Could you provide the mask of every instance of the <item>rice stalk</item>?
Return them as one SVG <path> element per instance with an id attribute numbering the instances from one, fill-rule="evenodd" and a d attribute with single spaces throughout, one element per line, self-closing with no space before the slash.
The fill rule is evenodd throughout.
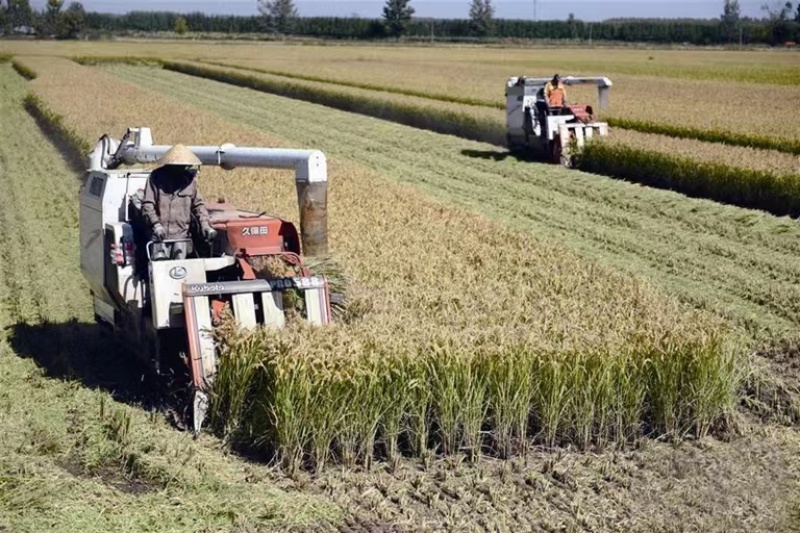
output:
<path id="1" fill-rule="evenodd" d="M 534 380 L 532 409 L 537 430 L 544 438 L 544 443 L 549 447 L 554 447 L 566 422 L 565 417 L 569 410 L 572 393 L 569 377 L 570 365 L 566 362 L 573 354 L 544 354 L 534 359 L 533 371 Z"/>
<path id="2" fill-rule="evenodd" d="M 536 356 L 526 346 L 510 346 L 493 355 L 484 358 L 484 366 L 480 371 L 487 376 L 488 388 L 487 392 L 489 413 L 495 445 L 501 456 L 507 458 L 518 453 L 524 453 L 527 447 L 527 432 L 530 415 L 534 384 L 533 361 Z"/>

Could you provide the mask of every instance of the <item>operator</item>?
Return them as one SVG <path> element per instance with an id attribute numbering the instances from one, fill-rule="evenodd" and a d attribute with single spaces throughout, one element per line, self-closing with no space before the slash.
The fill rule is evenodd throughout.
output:
<path id="1" fill-rule="evenodd" d="M 169 239 L 189 239 L 192 215 L 197 218 L 204 237 L 210 242 L 216 237 L 216 231 L 210 226 L 210 218 L 203 198 L 197 186 L 196 179 L 197 169 L 202 163 L 198 157 L 184 145 L 178 144 L 173 147 L 158 161 L 159 167 L 153 170 L 147 182 L 142 207 L 142 213 L 146 221 L 151 228 L 153 240 L 159 242 Z"/>
<path id="2" fill-rule="evenodd" d="M 565 85 L 561 82 L 559 74 L 555 74 L 552 80 L 545 85 L 544 93 L 550 107 L 564 107 L 566 104 L 566 92 Z"/>

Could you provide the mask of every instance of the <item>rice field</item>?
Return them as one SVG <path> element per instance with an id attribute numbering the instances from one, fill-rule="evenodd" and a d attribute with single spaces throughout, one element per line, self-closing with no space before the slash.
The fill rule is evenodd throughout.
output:
<path id="1" fill-rule="evenodd" d="M 528 364 L 524 379 L 556 372 L 548 381 L 552 391 L 522 386 L 518 408 L 494 423 L 492 445 L 509 450 L 508 441 L 526 442 L 528 435 L 540 435 L 545 443 L 575 442 L 582 446 L 626 441 L 644 431 L 667 435 L 706 433 L 731 404 L 736 385 L 735 356 L 723 342 L 722 325 L 703 313 L 695 313 L 657 294 L 642 280 L 622 275 L 579 257 L 552 242 L 541 242 L 455 209 L 441 206 L 350 161 L 335 161 L 331 174 L 331 197 L 347 200 L 331 203 L 330 226 L 334 255 L 354 281 L 371 311 L 358 321 L 318 332 L 301 328 L 280 333 L 253 351 L 254 357 L 269 362 L 272 399 L 260 402 L 245 398 L 250 408 L 236 432 L 276 450 L 279 458 L 295 470 L 308 456 L 321 470 L 332 448 L 341 462 L 370 461 L 379 435 L 390 453 L 399 437 L 417 442 L 416 455 L 427 453 L 428 432 L 437 425 L 436 448 L 448 455 L 460 449 L 475 457 L 485 445 L 482 428 L 499 408 L 507 392 L 491 389 L 503 382 L 502 373 Z M 201 143 L 220 143 L 219 130 L 237 145 L 286 145 L 285 141 L 258 130 L 237 125 L 196 106 L 183 106 L 146 88 L 135 87 L 102 73 L 64 60 L 32 59 L 27 64 L 40 74 L 31 86 L 50 108 L 86 138 L 101 126 L 112 131 L 146 118 L 161 142 L 173 142 L 190 126 Z M 203 178 L 209 195 L 218 194 L 247 207 L 272 206 L 273 211 L 295 218 L 288 180 L 266 180 L 264 174 L 245 170 L 239 182 L 222 184 L 213 170 Z M 608 406 L 596 411 L 560 396 L 568 391 L 592 388 L 607 398 Z M 673 392 L 661 397 L 662 363 L 683 365 L 696 359 L 698 367 L 669 370 L 675 381 L 663 384 Z M 464 394 L 475 394 L 475 411 L 464 421 L 457 405 Z M 119 94 L 119 104 L 111 104 L 85 118 L 102 94 Z M 605 380 L 603 376 L 618 374 L 633 382 L 649 385 L 624 393 L 625 384 Z M 699 367 L 718 365 L 711 373 L 722 381 L 706 382 Z M 701 380 L 679 395 L 675 392 L 691 375 Z M 256 375 L 228 388 L 247 391 L 246 383 L 263 381 Z M 418 399 L 409 384 L 422 382 L 426 396 Z M 365 404 L 375 407 L 360 420 L 356 415 Z M 619 365 L 626 370 L 608 374 L 606 365 Z M 267 423 L 269 413 L 256 410 L 263 404 L 277 419 Z M 688 398 L 689 390 L 700 392 L 706 399 Z M 473 374 L 485 377 L 474 391 Z M 226 410 L 232 400 L 222 397 L 219 405 Z M 321 399 L 319 389 L 339 395 Z M 303 404 L 311 411 L 302 416 L 296 409 Z M 570 420 L 583 420 L 577 434 Z M 345 413 L 332 412 L 330 405 L 341 405 Z M 310 385 L 298 391 L 293 385 L 299 381 Z M 530 426 L 527 412 L 532 411 L 537 422 Z M 451 378 L 461 373 L 463 380 L 453 384 Z M 370 206 L 354 213 L 353 205 Z M 331 427 L 327 437 L 320 427 Z M 340 439 L 352 434 L 345 446 Z M 76 87 L 84 97 L 74 98 Z M 597 364 L 599 373 L 587 370 Z"/>
<path id="2" fill-rule="evenodd" d="M 601 113 L 603 117 L 630 119 L 679 126 L 796 140 L 800 132 L 796 123 L 786 120 L 786 113 L 800 105 L 796 84 L 779 85 L 773 82 L 774 77 L 767 77 L 769 98 L 753 97 L 762 88 L 763 84 L 674 78 L 667 76 L 616 74 L 615 69 L 605 70 L 588 62 L 577 64 L 572 68 L 555 60 L 546 65 L 526 61 L 506 62 L 501 59 L 478 61 L 465 56 L 454 60 L 447 55 L 437 58 L 426 57 L 423 50 L 400 59 L 396 57 L 374 58 L 344 53 L 325 62 L 304 57 L 288 54 L 263 54 L 255 59 L 243 59 L 233 56 L 221 62 L 230 66 L 240 66 L 293 76 L 308 76 L 341 83 L 355 83 L 388 90 L 406 90 L 432 95 L 441 100 L 449 99 L 477 103 L 491 107 L 503 106 L 505 79 L 514 75 L 549 77 L 556 72 L 562 75 L 589 76 L 608 76 L 614 84 L 611 90 L 609 107 Z M 576 89 L 567 94 L 579 101 L 596 104 L 596 95 L 588 90 Z M 647 63 L 648 52 L 642 51 L 640 58 L 641 63 Z M 789 53 L 794 62 L 794 67 L 800 66 L 800 59 Z M 790 70 L 792 62 L 780 68 Z"/>
<path id="3" fill-rule="evenodd" d="M 213 399 L 212 433 L 178 454 L 202 455 L 204 468 L 215 468 L 213 453 L 247 448 L 271 466 L 242 466 L 234 455 L 215 479 L 178 470 L 149 442 L 170 442 L 149 414 L 156 436 L 130 438 L 127 424 L 148 424 L 132 407 L 91 418 L 114 448 L 99 470 L 89 461 L 78 462 L 84 477 L 121 465 L 128 478 L 164 488 L 163 477 L 176 476 L 178 497 L 208 502 L 207 483 L 234 501 L 254 478 L 286 488 L 286 473 L 307 498 L 288 506 L 280 490 L 247 502 L 246 510 L 231 519 L 230 530 L 266 524 L 252 509 L 265 504 L 269 524 L 316 530 L 347 527 L 366 530 L 402 524 L 410 530 L 446 528 L 467 521 L 477 529 L 516 527 L 621 530 L 658 528 L 673 522 L 701 529 L 774 530 L 788 514 L 789 488 L 797 477 L 795 428 L 760 425 L 748 418 L 756 403 L 766 409 L 792 409 L 792 374 L 779 378 L 756 368 L 771 361 L 751 355 L 763 342 L 791 341 L 800 320 L 800 229 L 794 220 L 591 174 L 509 158 L 497 145 L 429 131 L 398 115 L 384 120 L 149 66 L 81 66 L 65 57 L 79 54 L 213 60 L 224 54 L 213 46 L 128 44 L 137 53 L 120 53 L 121 46 L 36 44 L 15 59 L 29 83 L 4 66 L 0 78 L 15 93 L 9 104 L 22 108 L 23 84 L 31 92 L 26 104 L 43 126 L 60 136 L 67 161 L 103 133 L 117 135 L 135 124 L 152 127 L 156 142 L 317 148 L 329 155 L 329 224 L 333 257 L 348 276 L 352 314 L 325 330 L 295 325 L 279 331 L 229 334 Z M 239 169 L 233 174 L 207 168 L 200 177 L 203 194 L 298 221 L 292 181 L 285 172 Z M 685 155 L 699 165 L 721 162 L 757 172 L 787 175 L 795 161 L 789 154 L 623 132 L 609 144 Z M 480 124 L 491 124 L 494 109 L 339 85 L 351 97 L 380 94 L 409 113 L 474 113 Z M 50 295 L 29 269 L 8 287 L 4 300 L 37 286 L 31 316 L 3 315 L 6 323 L 36 327 L 50 319 Z M 670 493 L 663 481 L 683 474 L 654 466 L 670 462 L 658 441 L 683 442 L 672 462 L 694 471 L 685 493 L 656 505 L 646 494 Z M 771 432 L 780 462 L 741 464 L 732 459 L 757 448 L 758 438 L 737 437 L 742 426 Z M 667 71 L 676 79 L 723 77 L 721 69 L 701 73 L 705 58 Z M 721 465 L 725 482 L 696 468 L 692 454 L 705 448 Z M 76 192 L 45 189 L 31 204 L 56 208 Z M 25 271 L 21 248 L 6 252 L 6 279 Z M 724 516 L 757 486 L 763 497 L 751 509 Z M 792 79 L 782 55 L 760 71 Z M 293 90 L 330 90 L 331 83 L 292 79 Z M 3 485 L 0 471 L 0 501 L 23 494 L 19 484 Z M 317 51 L 320 59 L 363 52 L 343 47 Z M 645 474 L 639 478 L 607 455 L 632 466 L 640 456 Z M 586 510 L 578 514 L 559 509 L 559 497 Z M 24 345 L 10 337 L 6 352 L 11 361 Z M 606 509 L 616 504 L 628 509 L 626 518 L 612 518 Z M 731 67 L 729 77 L 743 84 L 748 68 Z M 624 496 L 604 495 L 618 478 Z M 760 392 L 781 381 L 772 401 Z M 145 501 L 136 511 L 136 519 L 149 520 Z M 72 449 L 69 437 L 56 437 L 57 446 Z M 422 54 L 388 48 L 375 54 Z M 306 51 L 289 47 L 282 61 Z M 688 512 L 691 504 L 705 506 L 707 514 Z M 58 258 L 77 253 L 62 243 Z M 284 84 L 287 76 L 257 75 Z M 80 286 L 75 270 L 61 273 Z M 78 517 L 90 514 L 70 500 Z M 37 487 L 42 502 L 55 498 Z M 519 508 L 525 500 L 542 512 Z M 16 455 L 4 468 L 19 468 Z M 236 64 L 247 63 L 243 46 Z M 635 67 L 621 60 L 618 72 Z M 461 55 L 457 48 L 435 53 Z"/>
<path id="4" fill-rule="evenodd" d="M 451 120 L 458 125 L 456 134 L 463 137 L 481 136 L 480 140 L 501 142 L 505 135 L 505 109 L 455 102 L 438 101 L 419 96 L 383 92 L 376 89 L 332 85 L 326 82 L 301 79 L 287 80 L 283 77 L 256 71 L 244 74 L 241 69 L 222 67 L 218 64 L 211 64 L 214 68 L 204 67 L 202 63 L 167 63 L 167 68 L 181 71 L 195 68 L 201 76 L 208 76 L 208 72 L 218 72 L 239 77 L 244 80 L 250 78 L 275 87 L 274 92 L 281 94 L 281 85 L 306 88 L 316 93 L 335 91 L 354 105 L 378 97 L 387 106 L 409 107 L 417 109 L 420 115 L 443 114 L 447 116 L 470 117 L 474 123 L 468 123 L 466 118 Z M 650 134 L 614 127 L 614 134 L 610 141 L 615 143 L 642 149 L 667 153 L 679 153 L 683 156 L 702 162 L 724 162 L 732 166 L 784 175 L 800 174 L 800 159 L 799 155 L 773 150 L 769 150 L 676 138 L 666 135 Z M 388 118 L 395 121 L 404 120 L 384 111 Z M 324 98 L 320 98 L 318 103 L 327 103 Z"/>

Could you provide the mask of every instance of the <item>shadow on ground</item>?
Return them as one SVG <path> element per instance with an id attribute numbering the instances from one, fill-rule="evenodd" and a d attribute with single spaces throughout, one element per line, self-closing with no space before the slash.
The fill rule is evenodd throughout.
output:
<path id="1" fill-rule="evenodd" d="M 537 157 L 533 154 L 521 152 L 514 152 L 500 149 L 496 150 L 484 150 L 462 149 L 461 154 L 467 157 L 478 159 L 497 161 L 502 161 L 508 159 L 514 159 L 518 161 L 529 162 L 548 163 L 544 159 Z"/>
<path id="2" fill-rule="evenodd" d="M 46 376 L 57 379 L 77 381 L 90 388 L 104 390 L 110 393 L 115 400 L 152 409 L 165 408 L 166 396 L 160 383 L 136 357 L 132 350 L 115 338 L 110 330 L 101 325 L 73 320 L 62 323 L 47 322 L 34 325 L 21 323 L 8 328 L 10 346 L 19 357 L 34 360 L 44 371 Z"/>

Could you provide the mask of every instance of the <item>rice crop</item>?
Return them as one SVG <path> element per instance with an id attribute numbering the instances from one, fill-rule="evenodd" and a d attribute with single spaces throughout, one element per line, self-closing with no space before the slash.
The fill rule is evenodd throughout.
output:
<path id="1" fill-rule="evenodd" d="M 610 126 L 638 132 L 656 134 L 683 139 L 692 139 L 712 143 L 720 143 L 733 146 L 776 151 L 800 156 L 800 141 L 790 139 L 744 134 L 722 130 L 702 129 L 628 118 L 610 118 L 606 120 Z"/>
<path id="2" fill-rule="evenodd" d="M 121 66 L 110 69 L 114 76 L 168 97 L 222 115 L 227 119 L 288 139 L 295 146 L 317 145 L 333 157 L 355 161 L 394 181 L 411 185 L 443 201 L 479 212 L 516 229 L 561 242 L 589 257 L 648 278 L 688 302 L 727 318 L 756 336 L 783 335 L 800 324 L 800 265 L 793 259 L 800 251 L 800 228 L 792 220 L 631 183 L 550 165 L 544 166 L 510 157 L 502 148 L 359 115 L 208 80 L 196 79 L 190 84 L 184 75 L 170 71 Z"/>
<path id="3" fill-rule="evenodd" d="M 664 187 L 732 204 L 763 209 L 778 215 L 797 213 L 799 176 L 798 159 L 787 154 L 650 135 L 615 129 L 611 137 L 613 145 L 597 143 L 584 153 L 577 165 L 586 170 L 655 186 Z M 505 131 L 501 112 L 481 112 L 481 108 L 447 103 L 432 104 L 416 97 L 385 95 L 362 89 L 331 86 L 318 82 L 289 81 L 269 74 L 245 74 L 237 70 L 180 62 L 167 62 L 163 63 L 166 69 L 289 97 L 305 100 L 348 111 L 353 111 L 439 132 L 487 142 L 500 143 Z M 678 149 L 682 156 L 673 155 Z"/>
<path id="4" fill-rule="evenodd" d="M 519 452 L 521 439 L 552 444 L 604 445 L 643 435 L 702 435 L 723 418 L 735 399 L 737 354 L 726 342 L 725 327 L 706 313 L 688 310 L 638 279 L 581 258 L 560 245 L 506 229 L 484 218 L 438 202 L 356 163 L 331 157 L 329 219 L 332 252 L 353 281 L 354 293 L 370 303 L 370 311 L 357 321 L 319 329 L 300 325 L 231 338 L 221 362 L 232 369 L 214 401 L 220 417 L 234 424 L 218 428 L 233 438 L 271 453 L 291 471 L 307 464 L 323 469 L 328 460 L 357 465 L 393 453 L 452 453 L 474 458 L 491 449 Z M 31 87 L 49 107 L 86 140 L 136 124 L 152 126 L 156 142 L 285 146 L 284 139 L 230 122 L 220 116 L 118 80 L 102 72 L 62 60 L 31 58 L 28 64 L 40 74 Z M 214 169 L 205 169 L 200 178 L 207 197 L 219 195 L 246 208 L 260 208 L 295 219 L 293 184 L 282 173 L 241 169 L 234 180 Z M 531 385 L 511 371 L 512 360 L 531 370 Z M 520 397 L 506 404 L 513 392 L 507 380 L 521 384 Z M 600 404 L 591 406 L 580 392 L 590 391 Z M 248 390 L 244 398 L 230 392 Z"/>
<path id="5" fill-rule="evenodd" d="M 760 135 L 731 131 L 721 124 L 719 129 L 708 129 L 676 124 L 674 113 L 660 118 L 665 122 L 610 116 L 601 111 L 599 115 L 612 126 L 645 133 L 655 133 L 672 137 L 722 143 L 734 146 L 743 146 L 777 151 L 800 155 L 800 141 L 781 137 L 780 132 L 773 129 L 769 132 L 774 136 Z M 272 70 L 254 67 L 240 67 L 221 62 L 207 61 L 207 64 L 222 67 L 232 67 L 248 71 L 295 80 L 308 81 L 379 92 L 424 98 L 452 104 L 460 104 L 505 110 L 505 102 L 494 99 L 486 99 L 397 87 L 311 75 L 297 74 L 288 71 Z M 579 95 L 576 101 L 591 101 L 595 98 L 592 92 L 580 87 L 570 90 L 570 95 L 574 92 Z M 80 57 L 77 61 L 87 64 L 95 61 Z M 177 71 L 182 68 L 180 64 L 174 64 L 167 67 Z M 244 77 L 229 72 L 229 77 L 237 80 Z M 96 63 L 111 63 L 107 58 L 100 58 Z"/>
<path id="6" fill-rule="evenodd" d="M 662 188 L 677 190 L 692 196 L 711 199 L 744 207 L 762 209 L 774 214 L 796 216 L 800 215 L 800 164 L 792 161 L 799 171 L 789 174 L 779 174 L 750 165 L 746 168 L 730 166 L 715 156 L 717 146 L 691 146 L 692 150 L 678 151 L 672 149 L 675 145 L 688 144 L 685 140 L 652 136 L 652 139 L 640 138 L 631 139 L 629 144 L 623 139 L 591 143 L 582 151 L 578 165 L 581 169 L 591 172 L 603 173 Z M 753 159 L 763 166 L 771 166 L 769 161 Z M 741 150 L 744 157 L 749 149 L 738 148 L 730 150 Z"/>
<path id="7" fill-rule="evenodd" d="M 780 84 L 780 80 L 790 80 L 797 76 L 795 54 L 775 54 L 769 57 L 746 53 L 666 53 L 650 51 L 602 51 L 611 58 L 607 62 L 595 60 L 570 61 L 570 57 L 581 57 L 592 52 L 570 49 L 559 53 L 557 58 L 541 59 L 548 51 L 530 51 L 523 58 L 508 49 L 458 50 L 443 48 L 430 50 L 420 49 L 369 50 L 346 47 L 288 47 L 279 53 L 261 54 L 245 51 L 217 59 L 218 55 L 199 51 L 195 58 L 288 75 L 324 79 L 331 82 L 369 86 L 388 91 L 413 91 L 452 101 L 464 100 L 502 108 L 505 80 L 514 75 L 549 77 L 556 73 L 578 76 L 609 76 L 614 84 L 610 93 L 610 107 L 602 113 L 606 118 L 635 120 L 684 128 L 775 139 L 795 141 L 800 133 L 800 125 L 786 119 L 800 103 L 800 95 L 793 86 L 796 82 Z M 681 76 L 672 76 L 670 67 L 691 64 L 698 57 L 705 58 L 690 69 L 707 73 L 717 68 L 734 70 L 748 64 L 754 73 L 760 68 L 748 62 L 748 57 L 755 62 L 758 56 L 773 74 L 735 79 Z M 574 101 L 596 102 L 596 93 L 573 88 L 568 93 Z M 769 94 L 769 98 L 754 98 L 761 90 Z M 627 62 L 632 66 L 625 68 L 614 68 Z"/>
<path id="8" fill-rule="evenodd" d="M 779 176 L 800 176 L 800 157 L 785 153 L 740 146 L 728 146 L 711 142 L 699 142 L 656 134 L 648 134 L 615 128 L 612 134 L 602 140 L 606 144 L 627 147 L 683 157 L 699 164 L 712 163 L 724 165 L 729 167 L 769 173 Z"/>
<path id="9" fill-rule="evenodd" d="M 320 82 L 287 80 L 279 76 L 246 73 L 233 69 L 213 68 L 200 64 L 184 62 L 164 61 L 162 66 L 168 70 L 219 81 L 283 96 L 317 103 L 343 110 L 373 116 L 419 128 L 488 142 L 503 143 L 506 136 L 505 130 L 498 118 L 500 113 L 478 107 L 465 108 L 461 105 L 448 105 L 407 94 L 385 96 L 366 89 L 359 88 L 343 89 Z"/>
<path id="10" fill-rule="evenodd" d="M 406 77 L 409 67 L 424 68 L 424 78 L 439 79 L 444 72 L 451 74 L 470 66 L 473 73 L 492 68 L 506 72 L 544 71 L 546 77 L 556 71 L 566 75 L 568 71 L 631 77 L 694 81 L 718 81 L 728 85 L 747 84 L 776 87 L 795 85 L 799 82 L 796 55 L 793 51 L 761 50 L 734 51 L 699 49 L 638 49 L 597 46 L 553 45 L 496 46 L 439 45 L 405 46 L 395 43 L 332 43 L 316 44 L 284 42 L 263 42 L 259 43 L 172 40 L 164 39 L 156 41 L 136 41 L 136 56 L 143 57 L 226 61 L 287 71 L 307 70 L 306 65 L 315 64 L 316 75 L 330 77 L 352 69 L 353 65 L 360 64 L 372 83 L 388 82 L 393 87 L 409 81 L 420 82 Z M 43 41 L 35 44 L 36 54 L 59 57 L 77 56 L 122 56 L 131 54 L 131 44 L 126 42 Z M 7 41 L 3 47 L 12 54 L 31 54 L 31 43 Z M 480 77 L 474 74 L 467 78 L 454 80 L 478 82 Z M 392 74 L 392 66 L 399 70 Z"/>
<path id="11" fill-rule="evenodd" d="M 641 131 L 710 140 L 710 136 L 730 144 L 774 149 L 797 153 L 798 121 L 786 121 L 800 103 L 800 96 L 793 86 L 797 83 L 796 54 L 779 52 L 688 51 L 604 49 L 600 52 L 578 48 L 559 48 L 556 55 L 551 48 L 522 49 L 495 47 L 429 47 L 299 46 L 272 44 L 241 44 L 222 46 L 217 44 L 161 42 L 153 43 L 137 43 L 137 60 L 179 59 L 208 61 L 305 79 L 438 99 L 502 108 L 504 82 L 511 75 L 550 77 L 552 73 L 609 76 L 614 83 L 611 93 L 611 106 L 603 116 Z M 129 48 L 117 43 L 40 43 L 37 52 L 55 55 L 76 55 L 85 58 L 130 55 Z M 582 101 L 597 98 L 590 92 L 572 88 L 570 95 Z M 26 54 L 26 47 L 10 44 L 13 49 Z M 768 98 L 752 97 L 763 90 Z"/>

